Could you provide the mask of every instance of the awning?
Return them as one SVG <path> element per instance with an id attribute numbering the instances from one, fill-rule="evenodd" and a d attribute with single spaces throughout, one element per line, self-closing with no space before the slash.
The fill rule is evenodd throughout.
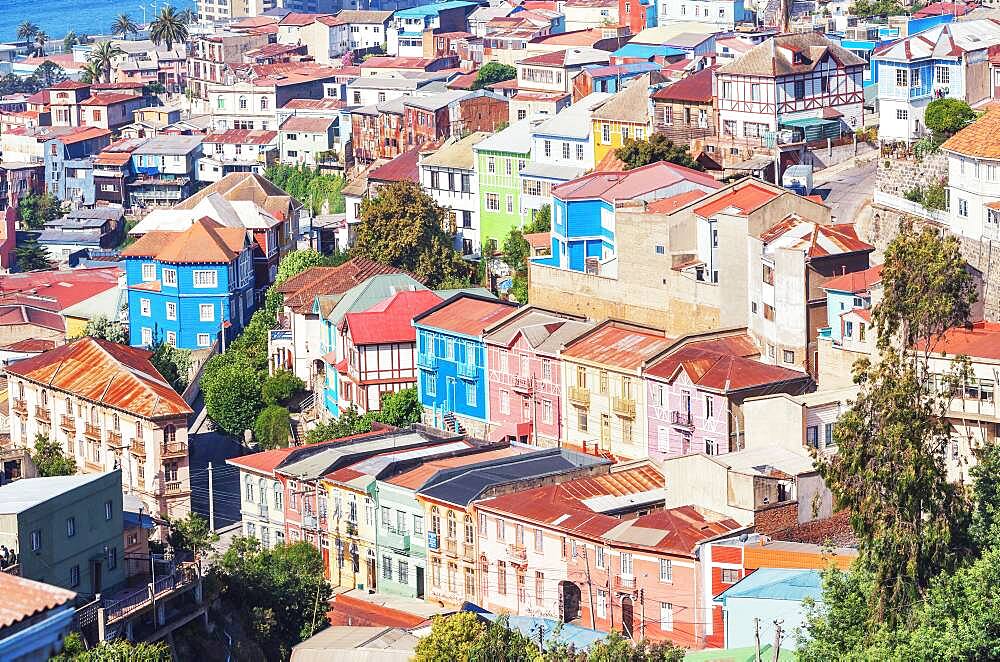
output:
<path id="1" fill-rule="evenodd" d="M 800 118 L 802 119 L 783 120 L 780 126 L 799 129 L 803 132 L 806 143 L 807 142 L 829 138 L 838 138 L 841 134 L 841 121 L 837 119 L 811 118 Z"/>

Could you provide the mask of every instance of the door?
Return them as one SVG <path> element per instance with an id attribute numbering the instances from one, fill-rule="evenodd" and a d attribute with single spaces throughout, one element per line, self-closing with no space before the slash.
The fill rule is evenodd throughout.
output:
<path id="1" fill-rule="evenodd" d="M 561 612 L 560 616 L 563 623 L 568 623 L 579 617 L 580 613 L 581 599 L 581 591 L 578 585 L 570 581 L 563 581 L 559 584 L 561 607 Z"/>
<path id="2" fill-rule="evenodd" d="M 610 450 L 611 431 L 610 426 L 610 416 L 607 414 L 601 414 L 601 429 L 600 433 L 601 437 L 601 446 L 603 450 Z"/>
<path id="3" fill-rule="evenodd" d="M 446 381 L 446 395 L 447 401 L 445 404 L 445 411 L 455 412 L 457 403 L 456 400 L 456 393 L 457 391 L 455 378 L 449 376 Z"/>
<path id="4" fill-rule="evenodd" d="M 376 588 L 376 559 L 370 557 L 367 561 L 367 587 L 370 592 L 375 592 Z"/>
<path id="5" fill-rule="evenodd" d="M 632 640 L 634 637 L 633 633 L 634 627 L 634 607 L 632 598 L 628 597 L 622 598 L 622 626 L 624 635 Z"/>
<path id="6" fill-rule="evenodd" d="M 96 559 L 91 561 L 92 571 L 92 586 L 94 594 L 100 593 L 102 589 L 102 559 Z"/>
<path id="7" fill-rule="evenodd" d="M 424 598 L 424 568 L 417 565 L 416 570 L 416 597 L 420 599 Z"/>

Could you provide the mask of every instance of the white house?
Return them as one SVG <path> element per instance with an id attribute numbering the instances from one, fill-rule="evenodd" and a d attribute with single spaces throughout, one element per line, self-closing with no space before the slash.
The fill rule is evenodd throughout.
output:
<path id="1" fill-rule="evenodd" d="M 950 229 L 955 234 L 976 239 L 1000 240 L 1000 151 L 996 148 L 1000 127 L 1000 112 L 992 111 L 956 134 L 941 146 L 948 158 L 948 177 Z"/>
<path id="2" fill-rule="evenodd" d="M 724 30 L 732 30 L 736 24 L 752 19 L 752 12 L 745 8 L 743 0 L 682 0 L 675 2 L 658 1 L 660 24 L 668 24 L 672 22 L 687 21 L 713 24 Z"/>
<path id="3" fill-rule="evenodd" d="M 335 151 L 334 128 L 338 121 L 334 118 L 291 116 L 284 121 L 279 128 L 280 161 L 285 164 L 315 166 L 321 161 L 329 160 L 329 152 Z"/>
<path id="4" fill-rule="evenodd" d="M 532 131 L 532 160 L 537 163 L 547 165 L 567 166 L 587 170 L 593 169 L 595 165 L 592 113 L 596 108 L 615 95 L 603 92 L 596 92 L 590 94 L 535 126 Z"/>
<path id="5" fill-rule="evenodd" d="M 438 204 L 449 209 L 456 228 L 454 247 L 465 255 L 479 255 L 481 246 L 480 231 L 478 178 L 476 174 L 474 146 L 489 136 L 487 132 L 475 132 L 459 140 L 452 139 L 435 152 L 427 156 L 421 155 L 419 166 L 419 174 L 421 185 Z"/>
<path id="6" fill-rule="evenodd" d="M 196 179 L 201 182 L 216 182 L 232 172 L 250 172 L 262 174 L 267 165 L 274 160 L 278 144 L 278 135 L 277 131 L 243 130 L 234 129 L 219 133 L 209 134 L 202 140 L 203 154 L 196 167 Z"/>

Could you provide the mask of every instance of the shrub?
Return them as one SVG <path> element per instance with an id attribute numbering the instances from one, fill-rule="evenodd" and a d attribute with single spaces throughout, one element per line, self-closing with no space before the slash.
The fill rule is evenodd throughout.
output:
<path id="1" fill-rule="evenodd" d="M 263 401 L 269 405 L 284 403 L 290 399 L 297 393 L 305 389 L 305 383 L 290 371 L 280 371 L 266 379 L 262 387 L 261 392 Z"/>
<path id="2" fill-rule="evenodd" d="M 270 449 L 288 446 L 289 428 L 291 420 L 289 412 L 286 408 L 276 404 L 269 404 L 257 417 L 253 426 L 255 440 L 265 449 Z"/>

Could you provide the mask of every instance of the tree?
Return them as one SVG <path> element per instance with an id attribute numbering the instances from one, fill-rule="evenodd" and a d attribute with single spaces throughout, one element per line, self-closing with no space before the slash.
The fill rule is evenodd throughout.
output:
<path id="1" fill-rule="evenodd" d="M 73 47 L 79 44 L 79 40 L 76 33 L 74 31 L 70 31 L 65 35 L 63 42 L 63 48 L 64 52 L 68 52 L 72 51 Z"/>
<path id="2" fill-rule="evenodd" d="M 704 169 L 691 155 L 685 146 L 673 143 L 662 134 L 655 133 L 645 140 L 627 139 L 622 147 L 615 150 L 616 157 L 625 163 L 629 170 L 656 162 L 665 161 L 673 163 L 696 170 Z"/>
<path id="3" fill-rule="evenodd" d="M 38 57 L 45 57 L 45 48 L 49 40 L 48 34 L 43 31 L 38 31 L 34 36 L 33 40 L 35 45 L 35 55 Z"/>
<path id="4" fill-rule="evenodd" d="M 352 256 L 363 257 L 414 273 L 432 287 L 449 278 L 467 276 L 469 269 L 452 245 L 453 228 L 450 223 L 447 211 L 435 203 L 417 184 L 410 182 L 395 182 L 379 189 L 378 195 L 362 202 L 360 223 L 357 232 L 355 245 L 351 249 Z"/>
<path id="5" fill-rule="evenodd" d="M 201 554 L 219 540 L 219 536 L 211 530 L 207 519 L 197 513 L 191 512 L 185 517 L 169 521 L 169 543 L 175 549 L 192 553 L 196 559 L 201 557 Z"/>
<path id="6" fill-rule="evenodd" d="M 102 78 L 104 82 L 110 83 L 112 69 L 115 58 L 125 54 L 124 51 L 110 41 L 104 41 L 97 44 L 90 54 L 90 61 L 99 67 L 102 73 Z"/>
<path id="7" fill-rule="evenodd" d="M 895 0 L 856 0 L 854 4 L 850 6 L 849 11 L 850 15 L 865 18 L 891 16 L 897 16 L 905 13 L 903 6 Z"/>
<path id="8" fill-rule="evenodd" d="M 30 42 L 39 31 L 39 29 L 37 25 L 26 20 L 18 26 L 17 33 L 18 39 Z"/>
<path id="9" fill-rule="evenodd" d="M 191 351 L 186 349 L 176 347 L 157 339 L 151 348 L 152 352 L 150 360 L 155 368 L 178 393 L 183 393 L 189 383 L 189 376 L 192 365 L 191 360 Z"/>
<path id="10" fill-rule="evenodd" d="M 188 38 L 188 30 L 187 26 L 171 5 L 162 8 L 161 13 L 150 23 L 150 37 L 154 44 L 158 46 L 163 43 L 168 51 L 173 49 L 174 44 L 186 42 Z"/>
<path id="11" fill-rule="evenodd" d="M 260 645 L 268 660 L 287 660 L 294 645 L 311 636 L 328 624 L 324 615 L 332 590 L 324 575 L 324 564 L 320 553 L 311 543 L 299 542 L 266 549 L 255 538 L 237 537 L 212 571 L 220 586 L 220 597 L 226 609 L 238 613 L 250 636 Z"/>
<path id="12" fill-rule="evenodd" d="M 99 315 L 87 321 L 85 329 L 85 335 L 99 339 L 125 345 L 129 344 L 129 335 L 128 328 L 123 324 L 117 321 L 112 321 L 102 315 Z"/>
<path id="13" fill-rule="evenodd" d="M 467 658 L 470 662 L 532 662 L 540 658 L 539 650 L 533 641 L 516 629 L 510 627 L 507 615 L 502 615 L 487 625 L 482 636 L 478 637 L 468 651 Z M 549 659 L 571 662 L 571 656 L 554 656 Z"/>
<path id="14" fill-rule="evenodd" d="M 208 415 L 218 428 L 230 436 L 242 437 L 245 430 L 252 429 L 259 413 L 265 407 L 261 397 L 261 388 L 264 381 L 260 373 L 243 362 L 237 361 L 227 361 L 211 375 L 206 374 L 203 378 L 202 385 Z"/>
<path id="15" fill-rule="evenodd" d="M 41 434 L 36 434 L 32 459 L 37 468 L 40 477 L 66 476 L 75 474 L 77 469 L 74 458 L 65 456 L 61 444 Z"/>
<path id="16" fill-rule="evenodd" d="M 279 264 L 275 281 L 275 285 L 279 285 L 293 276 L 298 274 L 314 266 L 328 266 L 328 257 L 318 251 L 310 249 L 299 250 L 293 251 L 284 256 Z"/>
<path id="17" fill-rule="evenodd" d="M 535 214 L 534 219 L 525 225 L 523 231 L 526 234 L 551 231 L 551 204 L 544 204 Z"/>
<path id="18" fill-rule="evenodd" d="M 326 213 L 341 213 L 346 209 L 342 190 L 347 181 L 341 176 L 323 174 L 317 169 L 299 165 L 274 164 L 265 169 L 264 177 L 309 208 L 314 215 Z"/>
<path id="19" fill-rule="evenodd" d="M 265 380 L 261 389 L 263 401 L 270 405 L 284 403 L 291 399 L 295 394 L 301 392 L 305 387 L 305 383 L 293 373 L 289 371 L 282 370 L 276 372 Z"/>
<path id="20" fill-rule="evenodd" d="M 376 417 L 379 422 L 395 427 L 402 428 L 421 421 L 423 410 L 419 400 L 416 387 L 385 395 L 382 399 L 381 405 Z"/>
<path id="21" fill-rule="evenodd" d="M 64 638 L 63 649 L 60 653 L 50 658 L 50 662 L 171 662 L 170 647 L 165 642 L 149 643 L 132 643 L 125 639 L 119 639 L 103 642 L 91 649 L 87 649 L 80 634 L 76 632 L 72 632 Z"/>
<path id="22" fill-rule="evenodd" d="M 179 14 L 179 18 L 185 25 L 189 25 L 193 24 L 196 20 L 196 13 L 192 8 L 188 8 L 183 10 Z"/>
<path id="23" fill-rule="evenodd" d="M 479 70 L 475 80 L 472 86 L 472 90 L 478 90 L 500 82 L 515 79 L 517 76 L 517 69 L 513 66 L 496 62 L 490 62 L 483 65 Z"/>
<path id="24" fill-rule="evenodd" d="M 139 29 L 137 25 L 127 13 L 120 13 L 115 19 L 111 27 L 111 33 L 114 35 L 120 35 L 122 39 L 127 39 L 129 35 L 138 33 Z"/>
<path id="25" fill-rule="evenodd" d="M 973 544 L 981 551 L 991 548 L 1000 548 L 1000 445 L 994 441 L 976 450 L 977 464 L 969 470 L 973 483 L 973 504 L 969 534 Z"/>
<path id="26" fill-rule="evenodd" d="M 32 76 L 33 84 L 37 90 L 51 87 L 58 83 L 68 79 L 64 69 L 58 65 L 49 60 L 45 60 L 36 69 Z"/>
<path id="27" fill-rule="evenodd" d="M 339 417 L 326 423 L 320 423 L 306 433 L 306 443 L 310 444 L 342 438 L 371 431 L 375 415 L 372 411 L 362 416 L 355 406 L 342 411 Z"/>
<path id="28" fill-rule="evenodd" d="M 291 419 L 288 409 L 278 404 L 270 404 L 260 412 L 253 425 L 254 438 L 261 447 L 266 450 L 287 447 L 290 431 Z"/>
<path id="29" fill-rule="evenodd" d="M 686 650 L 669 641 L 653 643 L 643 639 L 637 645 L 617 632 L 611 632 L 604 640 L 597 642 L 589 648 L 587 658 L 587 662 L 682 662 L 686 654 Z"/>
<path id="30" fill-rule="evenodd" d="M 953 98 L 941 98 L 931 101 L 927 106 L 925 112 L 925 126 L 932 131 L 937 142 L 942 142 L 976 119 L 977 114 L 964 100 Z"/>
<path id="31" fill-rule="evenodd" d="M 450 616 L 434 616 L 431 632 L 417 642 L 413 662 L 454 662 L 460 660 L 469 660 L 469 654 L 479 641 L 485 637 L 487 628 L 476 614 L 469 612 L 459 612 Z"/>
<path id="32" fill-rule="evenodd" d="M 520 229 L 513 228 L 509 233 L 503 244 L 502 250 L 505 262 L 512 272 L 521 272 L 526 270 L 527 260 L 530 255 L 530 246 Z"/>
<path id="33" fill-rule="evenodd" d="M 15 255 L 17 266 L 19 271 L 24 272 L 51 268 L 50 256 L 47 249 L 40 245 L 35 237 L 29 237 L 15 247 Z"/>
<path id="34" fill-rule="evenodd" d="M 24 227 L 35 230 L 40 229 L 46 224 L 62 216 L 62 204 L 54 195 L 47 193 L 41 194 L 31 194 L 21 198 L 18 204 L 18 215 Z"/>

